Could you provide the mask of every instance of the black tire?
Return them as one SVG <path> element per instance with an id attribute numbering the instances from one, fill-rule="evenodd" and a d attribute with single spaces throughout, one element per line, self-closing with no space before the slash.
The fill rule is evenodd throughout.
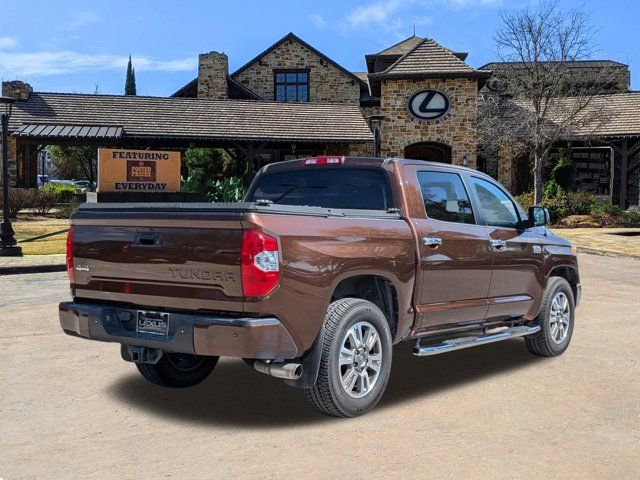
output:
<path id="1" fill-rule="evenodd" d="M 305 390 L 305 397 L 323 414 L 336 417 L 354 417 L 365 413 L 373 408 L 380 400 L 386 388 L 390 374 L 392 358 L 392 339 L 388 321 L 379 308 L 371 302 L 355 298 L 344 298 L 331 303 L 325 316 L 322 352 L 318 376 L 314 386 Z M 345 337 L 352 327 L 356 328 L 360 322 L 366 322 L 363 327 L 365 332 L 371 331 L 369 325 L 375 329 L 379 339 L 371 351 L 371 360 L 367 351 L 366 358 L 358 357 L 363 363 L 340 366 L 340 353 Z M 371 364 L 374 360 L 374 355 L 381 359 L 378 373 L 369 390 L 354 385 L 354 390 L 360 388 L 360 392 L 348 391 L 342 384 L 342 370 L 347 375 L 346 369 L 353 369 L 353 375 L 357 375 L 356 384 L 362 383 L 361 376 L 375 376 L 375 372 Z M 363 395 L 359 398 L 354 398 L 351 394 Z M 357 374 L 356 368 L 363 369 Z"/>
<path id="2" fill-rule="evenodd" d="M 550 277 L 544 292 L 540 313 L 536 320 L 541 325 L 541 331 L 525 337 L 525 343 L 528 350 L 534 355 L 546 357 L 553 357 L 562 354 L 567 348 L 571 339 L 574 326 L 575 304 L 573 293 L 570 285 L 564 278 L 558 277 Z M 557 294 L 564 294 L 568 302 L 569 316 L 569 324 L 566 330 L 566 337 L 561 341 L 554 340 L 554 331 L 551 323 L 552 319 L 551 313 L 552 303 Z M 560 336 L 555 335 L 558 340 Z"/>
<path id="3" fill-rule="evenodd" d="M 218 361 L 219 357 L 202 356 L 178 353 L 165 353 L 156 364 L 149 364 L 135 363 L 142 376 L 150 382 L 164 387 L 175 388 L 184 388 L 193 386 L 200 383 L 208 377 L 215 367 Z"/>

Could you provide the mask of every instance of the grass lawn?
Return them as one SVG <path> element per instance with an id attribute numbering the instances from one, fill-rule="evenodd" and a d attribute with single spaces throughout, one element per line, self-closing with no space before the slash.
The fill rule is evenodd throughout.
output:
<path id="1" fill-rule="evenodd" d="M 66 231 L 53 236 L 31 242 L 23 243 L 24 240 L 38 236 L 63 230 L 68 229 L 69 225 L 69 221 L 65 219 L 56 219 L 44 216 L 28 215 L 19 214 L 17 220 L 11 223 L 15 232 L 17 241 L 22 248 L 24 255 L 64 254 L 66 250 Z"/>
<path id="2" fill-rule="evenodd" d="M 64 254 L 66 250 L 66 231 L 40 240 L 25 243 L 21 242 L 26 239 L 67 229 L 69 225 L 68 220 L 28 214 L 20 214 L 17 220 L 12 223 L 18 241 L 23 250 L 24 255 Z M 630 237 L 629 232 L 640 233 L 640 229 L 589 228 L 559 229 L 553 228 L 554 232 L 566 238 L 579 247 L 601 251 L 640 257 L 640 235 Z M 628 235 L 615 235 L 622 232 Z"/>

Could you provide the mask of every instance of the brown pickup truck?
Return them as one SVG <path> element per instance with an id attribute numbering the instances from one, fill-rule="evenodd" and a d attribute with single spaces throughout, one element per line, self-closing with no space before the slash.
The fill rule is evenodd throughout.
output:
<path id="1" fill-rule="evenodd" d="M 60 324 L 67 334 L 95 340 L 120 343 L 123 359 L 134 362 L 145 379 L 165 387 L 188 387 L 203 381 L 213 370 L 220 356 L 240 357 L 259 372 L 283 379 L 290 385 L 302 388 L 313 405 L 327 415 L 350 417 L 365 413 L 379 401 L 388 383 L 394 344 L 404 340 L 415 341 L 414 355 L 426 356 L 521 336 L 534 355 L 557 356 L 569 346 L 574 324 L 574 311 L 581 294 L 575 248 L 545 228 L 549 218 L 547 210 L 534 206 L 526 213 L 495 180 L 474 170 L 442 164 L 401 159 L 315 157 L 264 166 L 254 180 L 243 204 L 84 204 L 73 217 L 68 239 L 67 263 L 73 301 L 59 304 Z"/>

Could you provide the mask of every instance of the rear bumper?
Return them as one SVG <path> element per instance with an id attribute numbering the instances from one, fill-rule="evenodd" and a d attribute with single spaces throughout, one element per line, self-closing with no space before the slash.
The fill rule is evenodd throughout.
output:
<path id="1" fill-rule="evenodd" d="M 160 349 L 164 351 L 214 356 L 228 356 L 258 359 L 272 359 L 280 361 L 297 357 L 298 353 L 296 345 L 287 331 L 278 319 L 273 317 L 263 318 L 230 317 L 198 315 L 183 313 L 170 313 L 169 332 L 167 336 L 137 333 L 136 328 L 136 315 L 137 309 L 88 303 L 64 302 L 59 304 L 59 313 L 61 328 L 69 335 L 95 340 Z"/>

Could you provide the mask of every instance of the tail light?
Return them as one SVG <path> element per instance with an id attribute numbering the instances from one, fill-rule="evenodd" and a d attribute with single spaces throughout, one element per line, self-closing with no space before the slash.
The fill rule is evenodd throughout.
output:
<path id="1" fill-rule="evenodd" d="M 316 165 L 340 165 L 344 163 L 344 156 L 321 156 L 319 157 L 314 157 L 303 160 L 303 166 Z"/>
<path id="2" fill-rule="evenodd" d="M 241 271 L 243 291 L 245 297 L 258 297 L 266 295 L 274 289 L 278 283 L 279 279 L 279 259 L 278 244 L 276 239 L 264 233 L 253 230 L 244 230 L 243 234 L 241 252 Z"/>
<path id="3" fill-rule="evenodd" d="M 75 227 L 71 226 L 68 232 L 66 243 L 66 266 L 69 279 L 71 284 L 75 283 L 74 266 L 74 242 L 73 244 L 74 236 L 74 228 Z"/>

